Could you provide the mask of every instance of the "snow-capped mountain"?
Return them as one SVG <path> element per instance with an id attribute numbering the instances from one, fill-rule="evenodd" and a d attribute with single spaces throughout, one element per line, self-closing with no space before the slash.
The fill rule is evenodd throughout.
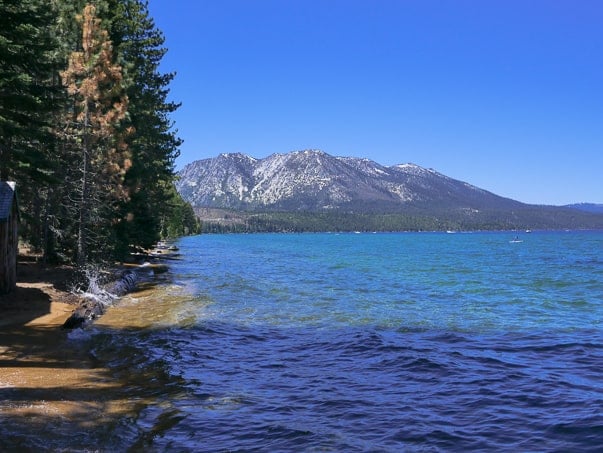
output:
<path id="1" fill-rule="evenodd" d="M 496 208 L 512 209 L 522 207 L 522 203 L 501 197 L 466 183 L 450 178 L 435 171 L 409 163 L 386 167 L 368 159 L 349 157 L 335 157 L 319 150 L 307 150 L 281 154 L 274 154 L 263 159 L 257 159 L 241 154 L 222 154 L 217 157 L 193 162 L 187 165 L 179 174 L 177 188 L 181 195 L 195 207 L 207 207 L 246 210 L 270 210 L 315 211 L 341 209 L 357 212 L 393 211 L 398 212 L 414 208 L 450 208 L 473 210 Z"/>
<path id="2" fill-rule="evenodd" d="M 426 230 L 527 229 L 603 229 L 603 215 L 565 207 L 531 205 L 499 196 L 485 190 L 411 163 L 383 166 L 371 160 L 352 157 L 335 157 L 318 150 L 307 150 L 281 154 L 275 154 L 259 160 L 243 154 L 222 154 L 216 157 L 190 163 L 180 172 L 176 187 L 183 198 L 191 204 L 201 219 L 207 231 L 283 231 Z"/>

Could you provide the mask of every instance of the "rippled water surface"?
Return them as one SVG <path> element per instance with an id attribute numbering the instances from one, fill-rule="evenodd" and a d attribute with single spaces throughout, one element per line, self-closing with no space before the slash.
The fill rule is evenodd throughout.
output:
<path id="1" fill-rule="evenodd" d="M 130 399 L 137 402 L 129 414 L 95 438 L 100 448 L 189 451 L 422 451 L 504 450 L 511 451 L 599 451 L 603 446 L 603 233 L 599 232 L 524 233 L 516 243 L 511 233 L 435 234 L 372 234 L 222 235 L 190 237 L 179 241 L 182 257 L 171 265 L 170 280 L 154 291 L 127 298 L 89 330 L 89 347 L 98 361 L 108 365 Z"/>

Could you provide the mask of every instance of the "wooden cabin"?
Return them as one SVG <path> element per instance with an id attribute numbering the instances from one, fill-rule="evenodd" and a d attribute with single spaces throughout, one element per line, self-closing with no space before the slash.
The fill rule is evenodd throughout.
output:
<path id="1" fill-rule="evenodd" d="M 16 288 L 16 272 L 18 248 L 18 209 L 16 193 L 16 186 L 14 182 L 8 182 L 0 181 L 0 294 L 5 294 L 10 292 Z"/>

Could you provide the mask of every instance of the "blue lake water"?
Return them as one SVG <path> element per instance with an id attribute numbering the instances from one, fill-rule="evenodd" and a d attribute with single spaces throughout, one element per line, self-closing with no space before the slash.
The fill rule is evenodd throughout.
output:
<path id="1" fill-rule="evenodd" d="M 149 295 L 126 299 L 114 312 L 125 314 L 131 327 L 99 323 L 91 328 L 90 348 L 124 380 L 124 392 L 140 402 L 134 414 L 111 426 L 110 434 L 98 438 L 102 447 L 166 451 L 599 451 L 603 449 L 603 232 L 536 232 L 518 235 L 523 242 L 511 242 L 515 233 L 286 234 L 210 235 L 184 238 L 178 242 L 182 257 L 172 262 L 169 279 Z M 126 379 L 133 373 L 141 379 Z"/>

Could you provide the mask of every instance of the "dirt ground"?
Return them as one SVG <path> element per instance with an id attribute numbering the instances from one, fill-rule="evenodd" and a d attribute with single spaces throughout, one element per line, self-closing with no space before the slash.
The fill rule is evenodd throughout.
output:
<path id="1" fill-rule="evenodd" d="M 14 387 L 35 387 L 44 381 L 46 373 L 52 382 L 56 376 L 53 364 L 64 369 L 65 363 L 60 363 L 63 359 L 72 363 L 73 357 L 61 357 L 60 345 L 64 343 L 67 333 L 61 327 L 79 302 L 79 298 L 69 292 L 74 269 L 66 266 L 58 266 L 48 267 L 32 261 L 22 261 L 18 263 L 17 276 L 17 287 L 15 291 L 7 295 L 0 296 L 0 388 Z"/>
<path id="2" fill-rule="evenodd" d="M 57 266 L 49 267 L 30 261 L 19 261 L 17 272 L 17 290 L 9 294 L 0 296 L 0 332 L 9 327 L 14 328 L 20 326 L 42 326 L 59 328 L 75 307 L 79 300 L 75 295 L 69 293 L 69 288 L 72 283 L 73 269 L 67 266 Z"/>

